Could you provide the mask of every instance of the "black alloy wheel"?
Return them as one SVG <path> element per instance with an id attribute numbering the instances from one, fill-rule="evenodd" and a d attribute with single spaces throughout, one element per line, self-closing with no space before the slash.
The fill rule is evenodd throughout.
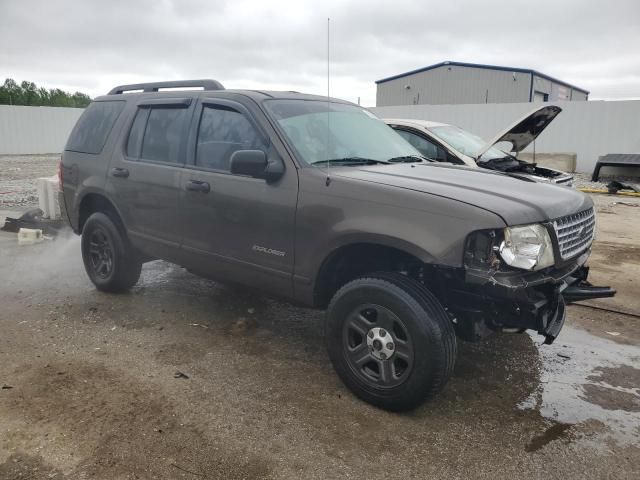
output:
<path id="1" fill-rule="evenodd" d="M 344 325 L 343 338 L 343 346 L 348 363 L 356 375 L 362 376 L 363 380 L 373 382 L 383 387 L 395 387 L 404 382 L 410 374 L 414 364 L 413 359 L 414 355 L 413 346 L 409 330 L 400 318 L 386 307 L 368 303 L 357 307 L 348 317 Z"/>
<path id="2" fill-rule="evenodd" d="M 104 229 L 99 227 L 92 231 L 89 241 L 89 253 L 91 266 L 96 275 L 101 278 L 105 279 L 109 277 L 113 270 L 113 256 L 114 258 L 113 248 Z"/>

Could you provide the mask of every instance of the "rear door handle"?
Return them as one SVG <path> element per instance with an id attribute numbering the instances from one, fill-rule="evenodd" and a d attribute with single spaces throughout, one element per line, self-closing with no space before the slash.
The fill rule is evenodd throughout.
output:
<path id="1" fill-rule="evenodd" d="M 208 182 L 203 181 L 189 180 L 186 185 L 186 190 L 194 192 L 209 193 L 210 190 L 210 186 Z"/>
<path id="2" fill-rule="evenodd" d="M 115 177 L 122 178 L 127 178 L 129 175 L 129 170 L 125 168 L 112 168 L 111 171 L 111 175 Z"/>

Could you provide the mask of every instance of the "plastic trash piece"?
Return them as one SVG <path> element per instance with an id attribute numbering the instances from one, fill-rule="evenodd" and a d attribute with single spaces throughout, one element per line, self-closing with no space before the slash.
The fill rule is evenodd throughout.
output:
<path id="1" fill-rule="evenodd" d="M 35 229 L 21 228 L 18 232 L 18 245 L 29 245 L 33 244 L 38 243 L 44 240 L 43 234 L 41 229 Z"/>

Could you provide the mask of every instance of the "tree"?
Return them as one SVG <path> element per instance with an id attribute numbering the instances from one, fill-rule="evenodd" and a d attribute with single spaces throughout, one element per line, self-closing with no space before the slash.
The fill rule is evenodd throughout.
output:
<path id="1" fill-rule="evenodd" d="M 2 86 L 0 86 L 0 104 L 11 105 L 44 106 L 71 107 L 84 108 L 91 102 L 91 98 L 87 95 L 80 92 L 76 92 L 72 94 L 59 89 L 47 89 L 43 87 L 39 87 L 33 82 L 23 81 L 19 84 L 11 78 L 7 78 Z"/>

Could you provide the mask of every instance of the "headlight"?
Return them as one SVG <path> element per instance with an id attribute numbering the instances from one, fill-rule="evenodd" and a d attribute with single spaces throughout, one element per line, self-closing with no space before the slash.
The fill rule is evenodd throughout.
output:
<path id="1" fill-rule="evenodd" d="M 539 270 L 550 266 L 554 264 L 554 256 L 552 243 L 547 230 L 543 225 L 537 224 L 515 227 L 508 227 L 504 229 L 504 240 L 501 244 L 499 250 L 502 259 L 509 265 L 513 267 L 529 270 Z"/>

